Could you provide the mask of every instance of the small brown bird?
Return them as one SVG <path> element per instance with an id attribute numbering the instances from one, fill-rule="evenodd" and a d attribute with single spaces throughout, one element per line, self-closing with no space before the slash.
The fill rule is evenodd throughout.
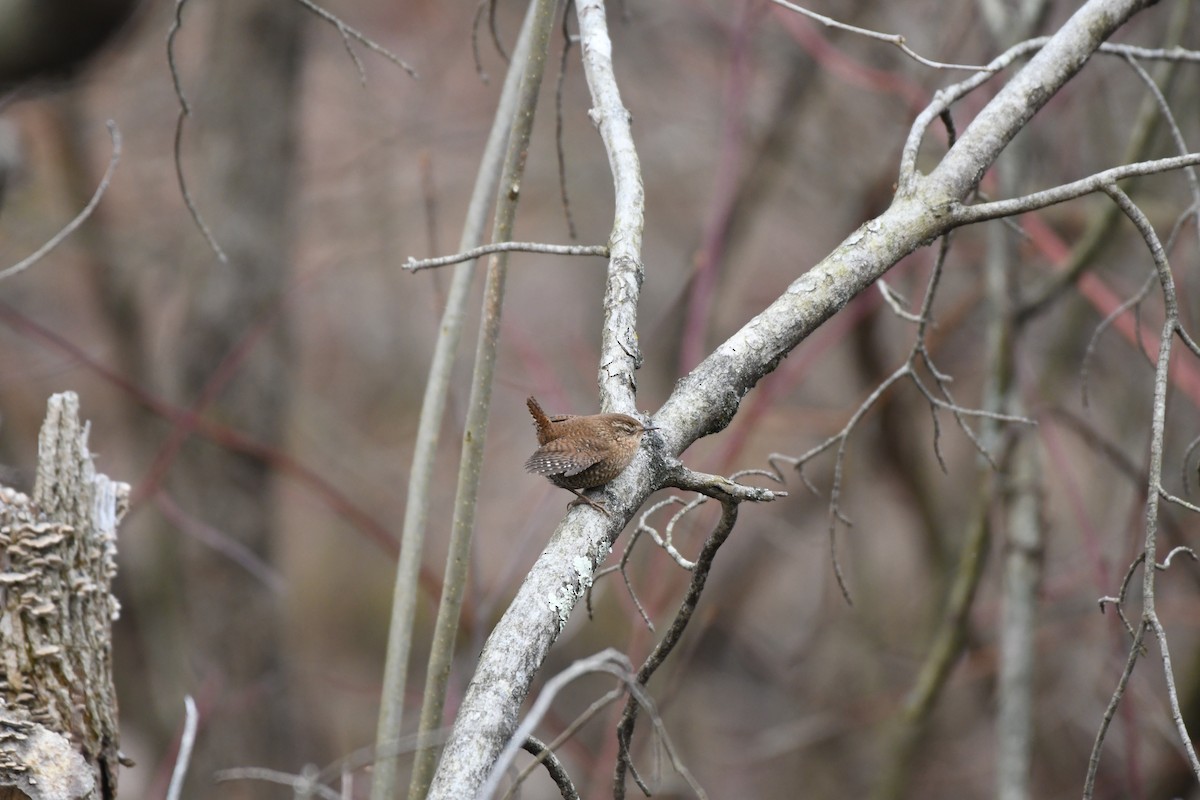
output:
<path id="1" fill-rule="evenodd" d="M 632 461 L 646 431 L 655 429 L 628 415 L 615 413 L 588 415 L 547 415 L 532 395 L 526 402 L 535 424 L 539 447 L 527 461 L 524 468 L 529 472 L 544 475 L 555 485 L 573 492 L 579 498 L 571 504 L 586 503 L 607 514 L 605 506 L 585 496 L 580 490 L 602 486 L 617 477 Z"/>

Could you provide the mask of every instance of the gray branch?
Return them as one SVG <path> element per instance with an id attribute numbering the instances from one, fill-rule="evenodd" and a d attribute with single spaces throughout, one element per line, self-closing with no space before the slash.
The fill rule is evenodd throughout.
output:
<path id="1" fill-rule="evenodd" d="M 551 255 L 590 256 L 609 257 L 609 250 L 607 246 L 560 245 L 532 242 L 501 242 L 481 246 L 452 255 L 418 260 L 410 256 L 403 266 L 404 270 L 412 272 L 474 260 L 484 255 L 500 252 L 527 252 Z"/>
<path id="2" fill-rule="evenodd" d="M 1089 0 L 978 115 L 940 165 L 927 176 L 914 175 L 886 212 L 860 226 L 824 259 L 795 280 L 783 294 L 731 336 L 680 382 L 652 420 L 659 429 L 629 468 L 606 488 L 608 517 L 579 506 L 568 512 L 486 643 L 449 740 L 431 798 L 475 798 L 492 763 L 515 731 L 520 707 L 543 660 L 623 528 L 650 493 L 663 485 L 671 471 L 670 465 L 693 441 L 727 427 L 745 394 L 803 340 L 906 255 L 929 243 L 958 222 L 948 211 L 966 198 L 1017 131 L 1071 78 L 1109 35 L 1145 6 L 1150 0 Z M 604 9 L 597 0 L 578 5 L 585 65 L 596 108 L 592 111 L 608 148 L 617 184 L 617 208 L 607 289 L 600 369 L 601 402 L 605 410 L 630 411 L 633 407 L 633 371 L 638 361 L 635 308 L 642 277 L 640 256 L 642 193 L 628 132 L 628 119 L 611 78 L 611 44 L 604 29 Z M 611 109 L 604 98 L 617 100 Z"/>

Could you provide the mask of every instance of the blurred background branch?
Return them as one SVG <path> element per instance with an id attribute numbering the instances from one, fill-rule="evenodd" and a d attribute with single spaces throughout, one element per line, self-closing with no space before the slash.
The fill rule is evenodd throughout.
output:
<path id="1" fill-rule="evenodd" d="M 473 718 L 475 668 L 506 726 L 548 677 L 609 646 L 642 664 L 688 597 L 691 564 L 720 520 L 718 503 L 671 504 L 645 523 L 671 547 L 622 548 L 618 528 L 681 461 L 698 475 L 725 475 L 844 436 L 805 468 L 815 499 L 793 477 L 786 500 L 743 508 L 680 639 L 645 687 L 681 762 L 710 797 L 866 797 L 902 762 L 890 796 L 1060 796 L 1078 794 L 1105 710 L 1131 654 L 1120 615 L 1095 613 L 1145 547 L 1156 344 L 1166 315 L 1160 291 L 1135 299 L 1149 272 L 1145 240 L 1098 196 L 1111 173 L 1075 186 L 1071 203 L 1038 192 L 1141 161 L 1119 185 L 1161 237 L 1175 278 L 1179 326 L 1191 333 L 1200 314 L 1193 190 L 1181 175 L 1148 171 L 1192 162 L 1200 130 L 1186 103 L 1200 88 L 1194 2 L 1161 2 L 1130 20 L 1041 110 L 977 149 L 1020 83 L 1082 4 L 857 0 L 804 8 L 853 28 L 826 26 L 792 10 L 749 0 L 728 5 L 687 2 L 586 4 L 561 82 L 562 113 L 534 119 L 513 239 L 549 243 L 563 239 L 557 132 L 579 241 L 612 246 L 606 274 L 561 255 L 514 256 L 497 340 L 493 400 L 478 473 L 477 533 L 463 559 L 460 623 L 446 663 L 445 720 Z M 19 263 L 89 203 L 112 153 L 102 122 L 116 119 L 123 135 L 122 162 L 90 217 L 33 268 L 0 282 L 0 478 L 17 488 L 33 486 L 32 446 L 48 394 L 69 389 L 86 397 L 100 467 L 139 478 L 122 532 L 114 660 L 124 748 L 140 765 L 120 776 L 128 797 L 165 798 L 176 761 L 182 697 L 196 698 L 195 751 L 183 796 L 365 796 L 385 768 L 407 781 L 417 698 L 425 681 L 467 412 L 470 367 L 449 357 L 481 324 L 461 310 L 483 298 L 469 268 L 404 275 L 404 259 L 445 255 L 445 226 L 484 229 L 494 192 L 477 190 L 503 87 L 482 82 L 470 52 L 474 9 L 415 1 L 328 9 L 292 3 L 188 3 L 173 53 L 192 110 L 181 152 L 192 196 L 231 261 L 219 264 L 190 219 L 171 166 L 178 103 L 162 51 L 174 4 L 96 4 L 69 12 L 50 0 L 39 8 L 91 32 L 50 37 L 65 56 L 13 68 L 0 115 L 0 265 Z M 1165 671 L 1139 664 L 1111 709 L 1093 780 L 1099 796 L 1189 796 L 1197 784 L 1177 728 L 1194 730 L 1200 692 L 1199 571 L 1182 557 L 1154 583 L 1156 626 L 1140 624 L 1136 589 L 1120 609 L 1152 650 L 1168 638 L 1179 713 L 1171 711 Z M 558 410 L 660 411 L 632 468 L 603 492 L 617 523 L 584 508 L 563 516 L 561 493 L 519 469 L 535 442 L 522 401 L 533 393 Z M 609 678 L 584 677 L 559 691 L 537 728 L 583 798 L 611 795 L 620 719 Z M 1157 552 L 1185 544 L 1200 395 L 1200 367 L 1184 346 L 1166 371 Z M 483 3 L 478 41 L 515 54 L 525 4 Z M 916 202 L 928 188 L 944 189 L 931 215 L 960 223 L 1024 209 L 1019 219 L 959 227 L 944 254 L 920 245 L 938 232 Z M 828 556 L 829 489 L 844 517 L 836 552 L 856 605 L 842 600 Z M 901 34 L 909 50 L 939 65 L 1005 65 L 986 76 L 933 68 L 858 30 Z M 515 594 L 539 625 L 485 644 Z M 632 764 L 649 767 L 658 738 L 642 725 L 627 742 Z M 639 773 L 656 794 L 694 794 L 677 772 Z M 591 588 L 591 618 L 570 611 L 598 565 L 623 572 Z M 925 325 L 912 373 L 856 412 L 913 354 L 914 324 Z M 541 768 L 522 782 L 524 797 L 561 796 Z M 1037 429 L 967 415 L 959 429 L 943 411 L 1035 418 Z M 508 55 L 480 45 L 480 68 L 498 76 Z M 512 643 L 517 666 L 487 667 L 499 641 Z M 420 79 L 363 45 L 356 32 L 416 70 Z M 981 439 L 1003 472 L 984 464 L 967 431 Z M 213 785 L 215 771 L 235 767 L 248 779 Z M 862 291 L 887 268 L 887 292 Z M 388 632 L 404 622 L 407 657 Z M 1174 107 L 1177 132 L 1155 123 Z"/>

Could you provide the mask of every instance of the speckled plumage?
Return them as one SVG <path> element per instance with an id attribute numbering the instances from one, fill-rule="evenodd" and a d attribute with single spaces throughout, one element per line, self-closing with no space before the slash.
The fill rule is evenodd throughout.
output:
<path id="1" fill-rule="evenodd" d="M 635 456 L 644 434 L 648 428 L 635 418 L 624 414 L 568 415 L 547 416 L 534 397 L 528 397 L 527 404 L 535 424 L 539 447 L 527 461 L 524 467 L 527 471 L 545 476 L 555 485 L 572 491 L 583 501 L 603 510 L 603 506 L 583 496 L 579 490 L 601 486 L 611 481 L 627 467 Z"/>

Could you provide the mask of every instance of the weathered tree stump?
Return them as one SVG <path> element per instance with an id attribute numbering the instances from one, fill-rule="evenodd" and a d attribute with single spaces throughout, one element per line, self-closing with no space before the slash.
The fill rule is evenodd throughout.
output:
<path id="1" fill-rule="evenodd" d="M 78 395 L 68 392 L 51 396 L 39 440 L 37 476 L 32 498 L 0 485 L 0 800 L 28 797 L 32 800 L 108 800 L 117 796 L 118 750 L 117 702 L 112 677 L 112 626 L 120 607 L 110 588 L 116 571 L 116 527 L 128 506 L 129 486 L 96 473 L 87 445 L 88 427 L 80 424 Z"/>

